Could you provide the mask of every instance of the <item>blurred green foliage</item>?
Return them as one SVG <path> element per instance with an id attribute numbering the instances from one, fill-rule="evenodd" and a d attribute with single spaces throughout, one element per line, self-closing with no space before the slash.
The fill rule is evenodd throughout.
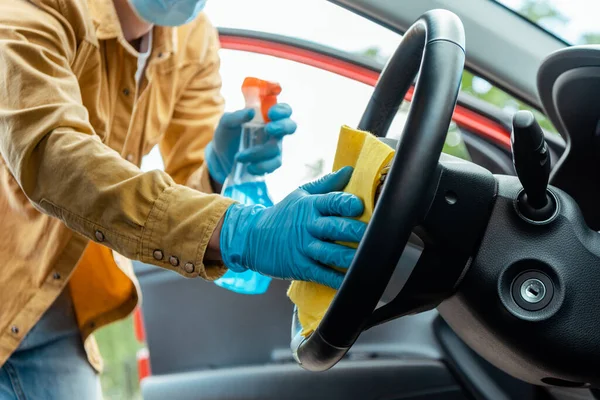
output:
<path id="1" fill-rule="evenodd" d="M 543 129 L 553 133 L 557 133 L 556 129 L 543 113 L 521 101 L 504 91 L 493 85 L 484 79 L 466 70 L 463 73 L 461 85 L 461 91 L 477 98 L 497 107 L 510 115 L 520 110 L 531 110 Z M 551 20 L 555 22 L 564 23 L 568 23 L 568 18 L 559 12 L 549 1 L 531 0 L 524 0 L 520 7 L 517 11 L 525 17 L 536 23 L 543 23 Z M 380 48 L 376 46 L 372 46 L 359 53 L 363 56 L 373 59 L 384 64 L 391 55 L 382 53 Z M 600 43 L 600 34 L 596 34 L 591 33 L 586 35 L 581 39 L 586 43 Z"/>
<path id="2" fill-rule="evenodd" d="M 500 89 L 492 85 L 484 79 L 474 75 L 470 72 L 465 70 L 463 74 L 461 86 L 461 91 L 469 94 L 475 97 L 499 108 L 511 115 L 520 110 L 531 110 L 542 127 L 542 128 L 550 132 L 557 133 L 556 129 L 546 116 L 537 110 L 512 96 Z"/>
<path id="3" fill-rule="evenodd" d="M 513 10 L 536 24 L 561 38 L 560 32 L 570 24 L 574 23 L 569 16 L 563 14 L 555 5 L 558 1 L 556 0 L 522 0 L 520 4 Z M 594 30 L 595 31 L 582 33 L 572 44 L 600 44 L 600 31 Z M 574 11 L 585 12 L 580 7 Z M 504 0 L 495 0 L 501 3 L 505 3 Z"/>
<path id="4" fill-rule="evenodd" d="M 136 354 L 138 350 L 144 346 L 136 340 L 134 333 L 133 318 L 132 316 L 112 324 L 99 330 L 96 334 L 96 338 L 105 363 L 105 369 L 101 377 L 101 381 L 105 400 L 122 400 L 141 399 L 138 377 Z"/>
<path id="5" fill-rule="evenodd" d="M 552 1 L 528 0 L 524 0 L 517 11 L 524 17 L 537 24 L 545 24 L 546 22 L 553 21 L 563 24 L 569 23 L 569 19 L 553 6 Z"/>
<path id="6" fill-rule="evenodd" d="M 465 143 L 464 142 L 462 134 L 460 130 L 456 124 L 453 121 L 449 127 L 444 146 L 442 151 L 447 154 L 469 161 L 471 161 L 471 156 Z"/>

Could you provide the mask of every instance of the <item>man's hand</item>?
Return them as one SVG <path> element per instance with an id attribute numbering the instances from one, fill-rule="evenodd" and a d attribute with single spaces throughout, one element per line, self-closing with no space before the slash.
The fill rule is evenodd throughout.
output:
<path id="1" fill-rule="evenodd" d="M 270 140 L 263 145 L 251 148 L 239 154 L 240 140 L 243 124 L 252 120 L 254 116 L 254 109 L 245 109 L 223 115 L 215 132 L 213 140 L 209 143 L 205 150 L 207 166 L 212 179 L 217 183 L 222 185 L 229 174 L 236 160 L 248 164 L 248 171 L 253 174 L 260 175 L 272 172 L 281 166 L 281 143 L 284 136 L 295 133 L 296 123 L 290 119 L 292 112 L 291 107 L 286 104 L 276 104 L 268 111 L 268 116 L 271 121 L 265 125 L 265 133 L 277 140 Z"/>
<path id="2" fill-rule="evenodd" d="M 228 268 L 236 272 L 242 272 L 249 269 L 275 278 L 316 282 L 338 289 L 343 280 L 343 274 L 331 268 L 331 266 L 347 269 L 350 265 L 355 254 L 355 249 L 333 243 L 337 241 L 350 242 L 360 242 L 366 229 L 366 224 L 351 218 L 361 215 L 364 209 L 361 200 L 353 195 L 340 192 L 346 185 L 352 173 L 352 168 L 348 167 L 308 184 L 289 194 L 284 200 L 273 207 L 234 205 L 229 208 L 225 216 L 220 234 L 220 249 L 223 261 Z"/>

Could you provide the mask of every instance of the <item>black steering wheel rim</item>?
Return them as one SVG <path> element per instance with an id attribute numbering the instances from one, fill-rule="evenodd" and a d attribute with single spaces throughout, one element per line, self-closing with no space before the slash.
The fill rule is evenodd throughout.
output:
<path id="1" fill-rule="evenodd" d="M 427 208 L 426 199 L 439 159 L 458 96 L 465 57 L 465 37 L 462 23 L 456 15 L 446 10 L 433 10 L 424 14 L 409 29 L 381 75 L 358 127 L 381 137 L 385 136 L 399 107 L 419 70 L 421 71 L 417 80 L 409 114 L 386 181 L 363 240 L 342 285 L 317 329 L 307 338 L 298 339 L 299 323 L 295 315 L 292 327 L 292 350 L 298 363 L 307 370 L 322 371 L 331 368 L 345 355 L 365 327 L 387 285 L 418 218 Z"/>

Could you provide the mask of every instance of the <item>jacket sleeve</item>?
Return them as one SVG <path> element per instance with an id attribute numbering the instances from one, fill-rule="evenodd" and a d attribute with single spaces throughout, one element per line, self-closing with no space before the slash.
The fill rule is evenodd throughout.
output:
<path id="1" fill-rule="evenodd" d="M 207 193 L 212 193 L 208 170 L 204 162 L 204 149 L 213 137 L 214 131 L 223 112 L 224 103 L 221 93 L 220 61 L 218 53 L 219 43 L 217 31 L 209 22 L 204 14 L 200 15 L 190 32 L 183 31 L 185 35 L 178 40 L 194 44 L 187 51 L 196 53 L 198 48 L 204 49 L 199 55 L 195 55 L 198 59 L 198 63 L 187 84 L 176 102 L 171 122 L 159 144 L 165 167 L 165 171 L 177 182 Z"/>
<path id="2" fill-rule="evenodd" d="M 0 138 L 0 153 L 25 194 L 40 211 L 62 220 L 68 227 L 90 239 L 101 243 L 128 257 L 176 271 L 187 277 L 217 278 L 225 271 L 221 263 L 205 265 L 203 261 L 206 248 L 213 231 L 232 201 L 214 195 L 208 195 L 175 183 L 167 173 L 156 171 L 143 173 L 101 142 L 90 123 L 87 110 L 82 104 L 80 88 L 71 66 L 77 64 L 76 48 L 85 53 L 92 44 L 83 41 L 78 43 L 72 28 L 61 15 L 54 15 L 25 1 L 9 1 L 0 3 Z"/>

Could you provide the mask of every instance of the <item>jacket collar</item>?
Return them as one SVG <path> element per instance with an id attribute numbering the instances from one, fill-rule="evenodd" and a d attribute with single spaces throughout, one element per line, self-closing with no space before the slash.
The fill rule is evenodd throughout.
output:
<path id="1" fill-rule="evenodd" d="M 96 35 L 98 40 L 102 40 L 117 39 L 124 43 L 125 41 L 121 26 L 114 4 L 113 0 L 87 0 L 90 14 L 96 30 Z M 176 39 L 176 33 L 175 29 L 168 27 L 155 26 L 153 34 L 153 48 L 165 52 L 170 53 L 174 51 Z"/>

